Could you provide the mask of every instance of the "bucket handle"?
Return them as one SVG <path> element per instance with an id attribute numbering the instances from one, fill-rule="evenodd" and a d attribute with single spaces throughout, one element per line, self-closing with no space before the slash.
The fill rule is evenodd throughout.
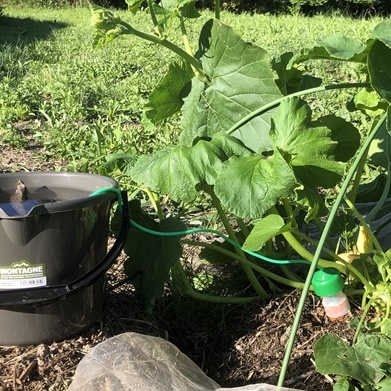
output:
<path id="1" fill-rule="evenodd" d="M 36 307 L 50 304 L 67 298 L 72 295 L 78 293 L 91 285 L 102 277 L 115 261 L 122 250 L 124 246 L 130 224 L 130 214 L 128 204 L 128 200 L 126 191 L 121 191 L 122 208 L 122 224 L 117 238 L 115 242 L 104 258 L 91 270 L 86 273 L 69 284 L 40 287 L 35 288 L 31 290 L 21 289 L 17 289 L 5 291 L 0 290 L 0 309 L 15 309 L 27 307 Z"/>

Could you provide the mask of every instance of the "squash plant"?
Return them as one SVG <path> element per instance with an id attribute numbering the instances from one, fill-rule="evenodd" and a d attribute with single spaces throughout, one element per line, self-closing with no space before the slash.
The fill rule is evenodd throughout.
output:
<path id="1" fill-rule="evenodd" d="M 92 22 L 95 46 L 99 47 L 120 36 L 133 35 L 172 51 L 178 56 L 176 61 L 169 65 L 168 72 L 151 94 L 145 109 L 146 115 L 155 125 L 179 113 L 181 120 L 181 133 L 178 143 L 150 155 L 141 156 L 130 171 L 132 178 L 150 197 L 157 219 L 146 215 L 137 199 L 130 202 L 133 224 L 125 250 L 129 257 L 125 264 L 125 271 L 144 298 L 146 309 L 150 311 L 168 279 L 185 294 L 198 299 L 221 302 L 244 302 L 265 296 L 278 287 L 303 287 L 303 280 L 288 264 L 293 260 L 311 263 L 317 242 L 314 226 L 321 232 L 330 212 L 329 195 L 338 192 L 349 168 L 355 167 L 343 191 L 349 190 L 335 220 L 339 230 L 328 236 L 318 263 L 319 267 L 334 267 L 346 276 L 352 294 L 363 294 L 364 304 L 379 305 L 386 317 L 390 304 L 390 290 L 387 286 L 391 268 L 391 258 L 376 240 L 375 235 L 388 221 L 384 221 L 373 230 L 355 206 L 356 197 L 376 182 L 362 186 L 362 176 L 369 167 L 366 162 L 373 157 L 371 164 L 378 168 L 379 177 L 388 174 L 391 88 L 391 20 L 386 20 L 377 26 L 366 42 L 343 36 L 330 36 L 297 54 L 287 53 L 272 61 L 265 50 L 240 38 L 231 28 L 220 21 L 220 1 L 215 1 L 215 18 L 206 22 L 200 31 L 197 51 L 193 53 L 186 29 L 186 20 L 199 17 L 194 0 L 149 0 L 147 4 L 152 23 L 152 33 L 138 30 L 108 10 L 92 7 Z M 215 296 L 202 293 L 194 279 L 189 279 L 180 261 L 184 244 L 203 247 L 203 256 L 209 259 L 240 263 L 255 293 L 249 296 Z M 356 93 L 349 103 L 350 110 L 360 110 L 371 119 L 371 130 L 359 131 L 353 123 L 335 115 L 315 116 L 304 98 L 308 94 L 343 88 Z M 190 232 L 184 224 L 186 214 L 201 198 L 209 199 L 226 233 L 213 243 L 191 240 L 185 235 Z M 362 65 L 362 80 L 327 86 L 317 77 L 304 73 L 302 64 L 309 60 L 347 61 Z M 352 264 L 336 254 L 354 251 L 354 234 L 359 224 L 364 224 L 376 244 L 374 260 L 368 261 L 367 253 Z M 166 217 L 160 201 L 167 195 L 181 207 L 177 215 Z M 183 46 L 173 43 L 169 38 L 170 27 L 176 22 L 180 28 Z M 127 0 L 132 13 L 141 11 L 143 0 Z M 380 197 L 382 204 L 387 200 L 390 184 L 387 178 L 387 185 Z M 372 219 L 379 214 L 380 204 L 369 215 Z M 376 294 L 379 284 L 383 284 L 382 295 Z M 270 269 L 270 261 L 280 265 Z M 377 164 L 380 157 L 387 164 Z M 341 240 L 345 245 L 345 250 L 341 250 Z"/>

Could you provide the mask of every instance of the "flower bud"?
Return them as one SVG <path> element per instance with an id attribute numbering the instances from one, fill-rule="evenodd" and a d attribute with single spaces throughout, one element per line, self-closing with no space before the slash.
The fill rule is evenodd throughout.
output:
<path id="1" fill-rule="evenodd" d="M 359 232 L 356 245 L 357 247 L 357 251 L 361 254 L 369 254 L 373 249 L 373 242 L 371 237 L 368 231 L 364 226 L 360 226 L 359 228 Z"/>

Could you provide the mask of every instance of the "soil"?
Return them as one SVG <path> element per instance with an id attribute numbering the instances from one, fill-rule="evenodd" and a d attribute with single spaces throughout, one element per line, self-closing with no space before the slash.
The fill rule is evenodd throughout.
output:
<path id="1" fill-rule="evenodd" d="M 134 291 L 133 286 L 126 282 L 121 267 L 126 256 L 121 255 L 107 274 L 107 282 L 102 316 L 90 328 L 79 334 L 56 342 L 34 346 L 0 346 L 0 391 L 26 390 L 30 391 L 47 390 L 61 391 L 66 390 L 79 362 L 88 351 L 100 342 L 118 334 L 130 331 L 162 337 L 170 341 L 199 365 L 207 375 L 224 387 L 234 387 L 257 383 L 276 384 L 278 378 L 285 349 L 300 296 L 300 292 L 296 290 L 244 305 L 214 305 L 197 302 L 173 294 L 168 286 L 165 296 L 157 303 L 153 316 L 146 314 Z M 309 293 L 285 380 L 285 386 L 301 390 L 332 390 L 333 378 L 319 374 L 315 369 L 313 355 L 313 345 L 322 335 L 333 332 L 348 340 L 352 339 L 352 332 L 347 325 L 351 316 L 358 315 L 358 309 L 352 309 L 352 315 L 338 321 L 331 321 L 325 316 L 319 298 Z M 65 161 L 52 159 L 43 148 L 32 143 L 27 148 L 19 149 L 1 145 L 0 172 L 50 170 L 67 165 Z"/>

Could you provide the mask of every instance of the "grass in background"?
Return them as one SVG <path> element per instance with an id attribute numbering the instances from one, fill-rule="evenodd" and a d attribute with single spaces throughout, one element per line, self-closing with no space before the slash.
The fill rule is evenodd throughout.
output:
<path id="1" fill-rule="evenodd" d="M 153 151 L 153 130 L 147 126 L 142 126 L 142 107 L 152 87 L 164 73 L 164 67 L 159 67 L 159 63 L 165 64 L 164 53 L 155 53 L 153 46 L 145 46 L 142 42 L 130 39 L 125 42 L 118 42 L 100 50 L 94 50 L 92 46 L 89 25 L 90 14 L 88 8 L 56 10 L 40 10 L 28 8 L 6 8 L 8 20 L 14 19 L 15 26 L 21 23 L 26 26 L 26 31 L 13 30 L 10 22 L 1 28 L 7 30 L 7 35 L 0 31 L 1 41 L 0 66 L 0 133 L 11 142 L 15 139 L 16 130 L 14 124 L 20 121 L 30 121 L 33 134 L 52 152 L 68 157 L 75 162 L 74 168 L 78 169 L 100 157 L 96 154 L 121 153 L 137 154 Z M 53 29 L 44 39 L 38 29 L 47 30 L 53 21 L 63 27 Z M 166 128 L 162 128 L 160 142 L 167 134 Z M 31 33 L 36 36 L 35 41 L 30 38 Z M 29 25 L 33 17 L 36 21 Z"/>
<path id="2" fill-rule="evenodd" d="M 16 124 L 20 121 L 29 121 L 32 134 L 52 153 L 66 157 L 74 162 L 71 169 L 83 170 L 101 168 L 111 171 L 115 163 L 106 156 L 121 157 L 125 165 L 128 158 L 157 149 L 174 142 L 178 134 L 177 124 L 175 120 L 155 128 L 144 119 L 142 107 L 159 79 L 165 74 L 172 54 L 131 36 L 118 40 L 98 50 L 92 48 L 89 24 L 90 14 L 87 8 L 55 10 L 7 6 L 4 11 L 6 18 L 0 29 L 0 141 L 12 143 L 20 140 Z M 221 19 L 246 40 L 262 47 L 275 57 L 286 51 L 296 52 L 317 40 L 331 34 L 343 34 L 359 38 L 365 37 L 381 19 L 352 19 L 339 16 L 315 16 L 310 18 L 301 16 L 235 15 L 223 11 Z M 357 79 L 359 70 L 340 68 L 324 68 L 313 62 L 312 67 L 329 82 L 341 78 L 342 73 L 346 79 Z M 148 30 L 150 25 L 147 15 L 138 13 L 135 17 L 124 11 L 117 11 L 138 29 Z M 190 34 L 195 51 L 200 27 L 213 14 L 205 11 L 202 17 L 191 25 Z"/>

